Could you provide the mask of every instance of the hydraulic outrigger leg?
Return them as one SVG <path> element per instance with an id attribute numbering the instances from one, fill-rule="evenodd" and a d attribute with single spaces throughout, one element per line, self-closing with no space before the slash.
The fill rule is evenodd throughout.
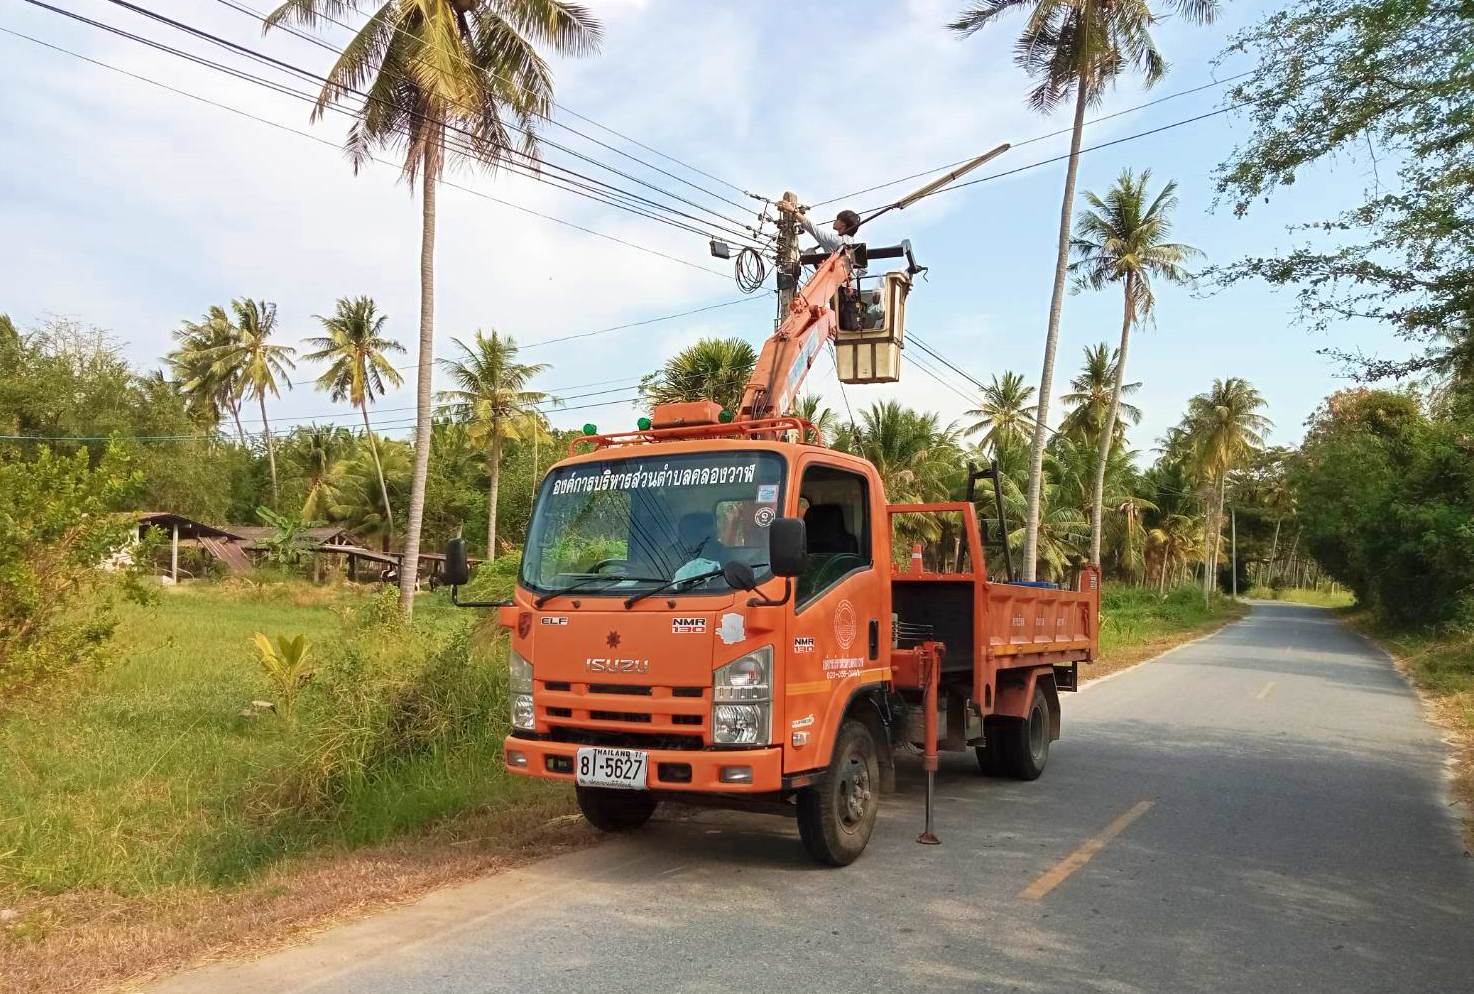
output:
<path id="1" fill-rule="evenodd" d="M 942 647 L 936 642 L 925 642 L 920 648 L 919 658 L 923 675 L 924 689 L 923 703 L 924 715 L 924 747 L 923 766 L 926 773 L 925 800 L 925 827 L 916 842 L 927 845 L 938 845 L 942 842 L 933 832 L 934 786 L 936 772 L 939 766 L 938 751 L 938 703 Z"/>

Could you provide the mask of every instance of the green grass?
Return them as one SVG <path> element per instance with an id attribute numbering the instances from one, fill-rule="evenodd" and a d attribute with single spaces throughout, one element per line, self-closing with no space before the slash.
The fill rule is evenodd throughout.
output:
<path id="1" fill-rule="evenodd" d="M 1264 586 L 1254 586 L 1245 593 L 1246 597 L 1253 599 L 1276 600 L 1332 608 L 1346 608 L 1355 605 L 1355 597 L 1349 590 L 1339 589 L 1334 591 L 1308 588 L 1272 588 Z"/>
<path id="2" fill-rule="evenodd" d="M 1151 647 L 1159 640 L 1185 633 L 1194 633 L 1243 615 L 1243 608 L 1227 598 L 1216 596 L 1206 605 L 1200 589 L 1184 587 L 1169 591 L 1164 598 L 1155 589 L 1107 582 L 1102 592 L 1101 656 L 1105 659 L 1146 646 Z"/>
<path id="3" fill-rule="evenodd" d="M 319 667 L 343 652 L 352 636 L 351 615 L 374 601 L 371 593 L 289 584 L 242 590 L 200 585 L 165 592 L 158 606 L 125 608 L 119 635 L 120 661 L 84 684 L 0 719 L 0 889 L 43 894 L 83 888 L 138 894 L 173 885 L 217 885 L 241 882 L 263 867 L 301 851 L 379 842 L 465 811 L 513 806 L 548 786 L 506 776 L 500 760 L 501 715 L 471 723 L 452 749 L 430 735 L 423 746 L 365 764 L 336 781 L 333 805 L 294 807 L 274 800 L 274 787 L 323 755 L 327 720 L 344 720 L 320 687 L 309 688 L 295 721 L 269 713 L 250 719 L 239 714 L 252 700 L 271 699 L 270 686 L 256 663 L 251 635 L 305 635 Z M 471 622 L 471 612 L 459 612 L 440 596 L 421 598 L 416 626 L 435 636 Z"/>

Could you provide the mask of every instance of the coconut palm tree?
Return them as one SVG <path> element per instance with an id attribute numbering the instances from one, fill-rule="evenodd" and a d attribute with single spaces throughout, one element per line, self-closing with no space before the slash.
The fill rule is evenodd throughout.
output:
<path id="1" fill-rule="evenodd" d="M 704 400 L 714 401 L 725 410 L 737 411 L 744 390 L 756 365 L 757 353 L 749 343 L 739 338 L 709 338 L 700 340 L 671 357 L 660 370 L 645 377 L 639 386 L 645 404 L 650 408 L 665 403 Z"/>
<path id="2" fill-rule="evenodd" d="M 279 397 L 281 384 L 290 387 L 289 371 L 295 368 L 295 348 L 274 343 L 271 339 L 276 330 L 277 312 L 275 303 L 244 298 L 231 301 L 236 335 L 232 341 L 212 351 L 220 376 L 239 380 L 245 396 L 257 399 L 261 416 L 263 438 L 269 461 L 274 507 L 280 497 L 274 443 L 266 409 L 266 394 Z"/>
<path id="3" fill-rule="evenodd" d="M 178 345 L 165 359 L 193 408 L 217 426 L 227 410 L 232 416 L 239 440 L 243 446 L 246 440 L 240 417 L 243 385 L 238 369 L 226 369 L 219 362 L 220 351 L 237 342 L 238 332 L 224 309 L 218 305 L 210 307 L 201 321 L 184 323 L 173 335 Z"/>
<path id="4" fill-rule="evenodd" d="M 1148 0 L 975 0 L 947 27 L 964 37 L 973 35 L 1012 11 L 1026 11 L 1026 23 L 1015 45 L 1015 63 L 1038 83 L 1028 96 L 1032 108 L 1049 114 L 1068 99 L 1074 99 L 1072 134 L 1060 215 L 1053 284 L 1032 445 L 1026 520 L 1026 579 L 1034 579 L 1035 548 L 1052 381 L 1066 279 L 1072 214 L 1086 106 L 1100 99 L 1107 85 L 1133 66 L 1140 70 L 1148 87 L 1165 75 L 1168 65 L 1154 45 L 1149 30 L 1158 20 Z M 1209 23 L 1217 13 L 1218 0 L 1168 0 L 1167 6 L 1196 23 Z"/>
<path id="5" fill-rule="evenodd" d="M 563 55 L 580 55 L 596 51 L 602 34 L 599 22 L 582 6 L 562 0 L 387 0 L 378 4 L 330 70 L 313 112 L 315 120 L 336 104 L 357 103 L 345 146 L 356 171 L 380 149 L 403 151 L 403 177 L 421 186 L 420 312 L 417 366 L 415 459 L 400 581 L 400 609 L 412 615 L 431 441 L 434 310 L 434 260 L 438 184 L 448 159 L 457 155 L 495 166 L 514 154 L 529 158 L 536 149 L 534 123 L 552 110 L 552 73 L 538 49 L 544 45 Z M 358 11 L 352 0 L 287 0 L 266 19 L 267 28 L 289 23 L 315 28 Z"/>
<path id="6" fill-rule="evenodd" d="M 304 521 L 326 520 L 329 516 L 337 485 L 336 477 L 340 462 L 354 453 L 353 436 L 346 428 L 314 425 L 294 430 L 284 443 L 284 454 L 289 478 L 300 482 L 304 494 L 300 517 Z"/>
<path id="7" fill-rule="evenodd" d="M 388 552 L 389 524 L 382 499 L 379 474 L 382 469 L 392 497 L 405 500 L 405 485 L 412 476 L 413 450 L 410 445 L 390 439 L 382 439 L 375 460 L 365 446 L 356 446 L 348 457 L 338 461 L 324 494 L 327 517 L 345 527 L 369 545 L 375 544 Z"/>
<path id="8" fill-rule="evenodd" d="M 1089 207 L 1078 216 L 1072 248 L 1077 260 L 1070 267 L 1077 275 L 1077 286 L 1099 289 L 1111 283 L 1120 283 L 1123 295 L 1123 313 L 1120 343 L 1117 349 L 1110 404 L 1105 416 L 1092 509 L 1091 561 L 1098 561 L 1102 530 L 1103 476 L 1107 453 L 1122 405 L 1121 396 L 1128 391 L 1123 383 L 1131 329 L 1136 322 L 1153 319 L 1155 306 L 1154 281 L 1183 284 L 1191 280 L 1182 263 L 1200 253 L 1195 248 L 1167 240 L 1177 202 L 1175 182 L 1168 182 L 1154 197 L 1149 194 L 1150 169 L 1137 176 L 1127 168 L 1103 198 L 1091 192 L 1084 194 Z"/>
<path id="9" fill-rule="evenodd" d="M 1062 395 L 1061 401 L 1069 411 L 1060 424 L 1060 433 L 1076 437 L 1093 445 L 1098 444 L 1108 418 L 1119 361 L 1119 350 L 1112 351 L 1106 343 L 1085 347 L 1085 360 L 1080 372 L 1071 381 L 1071 392 Z M 1113 430 L 1113 445 L 1118 446 L 1124 441 L 1126 423 L 1136 425 L 1141 421 L 1141 409 L 1121 399 Z M 1122 397 L 1139 392 L 1142 383 L 1122 383 Z"/>
<path id="10" fill-rule="evenodd" d="M 306 339 L 317 351 L 303 356 L 309 361 L 328 361 L 329 367 L 316 381 L 319 388 L 328 391 L 333 401 L 347 401 L 361 412 L 367 441 L 377 469 L 380 493 L 386 518 L 389 541 L 393 542 L 394 524 L 392 507 L 379 458 L 378 444 L 370 424 L 368 402 L 387 393 L 386 385 L 401 387 L 403 378 L 387 358 L 387 353 L 405 353 L 403 346 L 382 334 L 388 317 L 378 313 L 374 301 L 366 295 L 354 298 L 339 298 L 332 317 L 317 316 L 327 335 Z"/>
<path id="11" fill-rule="evenodd" d="M 979 407 L 964 412 L 971 421 L 962 434 L 969 437 L 981 434 L 980 447 L 997 459 L 1003 451 L 1013 449 L 1025 438 L 1033 418 L 1027 409 L 1035 390 L 1025 385 L 1022 375 L 1012 371 L 1005 371 L 1000 375 L 994 374 L 988 385 L 981 389 Z"/>
<path id="12" fill-rule="evenodd" d="M 524 364 L 517 361 L 518 349 L 513 339 L 493 331 L 489 337 L 478 330 L 471 344 L 454 339 L 462 354 L 459 359 L 439 360 L 457 388 L 441 393 L 452 415 L 470 423 L 472 436 L 485 451 L 488 486 L 487 562 L 495 558 L 496 525 L 502 451 L 505 441 L 519 437 L 529 415 L 535 413 L 536 406 L 554 400 L 548 394 L 527 390 L 527 382 L 550 367 L 545 364 Z"/>
<path id="13" fill-rule="evenodd" d="M 1223 380 L 1216 380 L 1209 391 L 1191 398 L 1183 424 L 1194 463 L 1216 497 L 1209 505 L 1210 512 L 1204 536 L 1204 593 L 1206 599 L 1216 582 L 1217 563 L 1221 545 L 1223 513 L 1229 474 L 1244 464 L 1252 453 L 1264 447 L 1266 432 L 1273 427 L 1271 420 L 1258 413 L 1267 405 L 1264 397 L 1247 381 L 1236 376 Z"/>
<path id="14" fill-rule="evenodd" d="M 826 446 L 832 444 L 838 424 L 838 417 L 832 409 L 824 406 L 822 397 L 816 394 L 807 394 L 794 403 L 793 415 L 812 424 L 817 435 L 817 444 Z"/>

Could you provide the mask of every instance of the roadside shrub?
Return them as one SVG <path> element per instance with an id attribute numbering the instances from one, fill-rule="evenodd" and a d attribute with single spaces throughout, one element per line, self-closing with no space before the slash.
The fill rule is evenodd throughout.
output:
<path id="1" fill-rule="evenodd" d="M 94 469 L 85 450 L 63 457 L 44 447 L 31 460 L 0 463 L 0 698 L 68 670 L 102 663 L 114 628 L 110 594 L 124 592 L 141 599 L 144 589 L 133 582 L 132 561 L 145 561 L 146 555 L 125 556 L 133 536 L 131 520 L 110 513 L 139 484 L 125 457 L 112 447 Z"/>
<path id="2" fill-rule="evenodd" d="M 494 749 L 508 728 L 508 693 L 503 641 L 489 645 L 474 631 L 471 617 L 439 632 L 402 624 L 396 610 L 383 620 L 371 609 L 349 620 L 348 636 L 335 647 L 324 649 L 313 683 L 301 703 L 305 740 L 296 762 L 264 787 L 259 796 L 270 814 L 286 810 L 310 817 L 329 819 L 347 798 L 393 776 L 404 766 L 432 754 Z"/>

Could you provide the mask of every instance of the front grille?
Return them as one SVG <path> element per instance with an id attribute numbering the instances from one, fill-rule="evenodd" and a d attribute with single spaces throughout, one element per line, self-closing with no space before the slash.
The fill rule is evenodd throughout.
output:
<path id="1" fill-rule="evenodd" d="M 590 719 L 602 721 L 612 721 L 650 724 L 652 715 L 634 712 L 596 711 L 589 712 Z"/>
<path id="2" fill-rule="evenodd" d="M 540 725 L 553 740 L 579 744 L 653 748 L 702 749 L 711 706 L 710 688 L 566 681 L 544 681 L 534 683 L 534 705 Z"/>
<path id="3" fill-rule="evenodd" d="M 649 696 L 653 694 L 654 688 L 649 686 L 606 684 L 590 684 L 587 691 L 592 694 L 605 694 L 643 696 Z"/>

